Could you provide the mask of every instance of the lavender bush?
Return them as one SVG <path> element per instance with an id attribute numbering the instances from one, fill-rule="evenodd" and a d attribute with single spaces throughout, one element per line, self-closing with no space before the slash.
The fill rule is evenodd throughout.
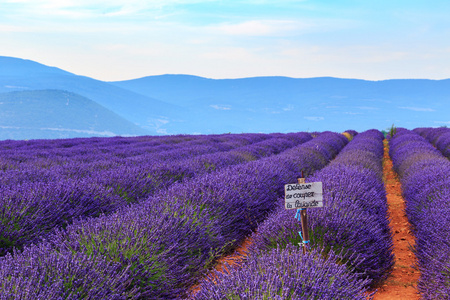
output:
<path id="1" fill-rule="evenodd" d="M 142 299 L 166 299 L 177 298 L 186 294 L 189 288 L 213 263 L 215 257 L 232 248 L 255 228 L 260 221 L 275 207 L 276 200 L 282 192 L 284 183 L 296 179 L 303 170 L 307 175 L 323 166 L 346 145 L 347 139 L 339 134 L 327 132 L 310 141 L 274 156 L 234 166 L 172 185 L 167 191 L 163 191 L 141 203 L 121 208 L 115 213 L 97 218 L 81 219 L 64 229 L 55 231 L 44 243 L 51 243 L 54 252 L 63 252 L 80 253 L 93 259 L 99 258 L 110 263 L 118 263 L 131 281 L 124 292 L 138 293 Z M 17 253 L 12 260 L 20 260 L 23 254 Z M 4 278 L 3 286 L 7 286 L 8 278 Z M 110 275 L 105 273 L 105 280 Z"/>
<path id="2" fill-rule="evenodd" d="M 92 159 L 88 149 L 78 149 L 83 140 L 97 146 L 101 139 L 80 139 L 80 141 L 61 141 L 63 149 L 69 146 L 70 151 L 48 147 L 43 144 L 35 143 L 28 147 L 18 147 L 28 154 L 18 166 L 1 174 L 0 202 L 3 208 L 0 212 L 2 220 L 0 227 L 0 254 L 3 255 L 14 247 L 19 248 L 36 241 L 58 226 L 66 226 L 73 218 L 90 217 L 111 213 L 131 202 L 136 202 L 161 189 L 166 188 L 175 182 L 194 177 L 230 165 L 242 163 L 249 159 L 255 159 L 274 154 L 293 146 L 311 140 L 311 135 L 304 133 L 285 135 L 254 135 L 245 135 L 234 137 L 212 137 L 177 143 L 185 145 L 177 150 L 169 151 L 165 148 L 159 152 L 159 156 L 169 157 L 168 154 L 180 153 L 180 149 L 187 153 L 202 153 L 195 144 L 210 142 L 221 144 L 215 148 L 219 152 L 181 160 L 176 157 L 170 163 L 150 159 L 144 163 L 136 164 L 135 157 L 143 151 L 155 154 L 154 150 L 162 145 L 152 146 L 145 140 L 139 143 L 120 138 L 117 144 L 119 149 L 110 149 L 113 144 L 101 149 L 114 151 L 116 159 L 110 162 Z M 120 145 L 133 145 L 137 148 L 129 148 L 129 154 Z M 243 145 L 226 152 L 218 150 Z M 211 149 L 211 147 L 203 145 L 201 149 Z M 58 155 L 48 154 L 50 150 Z M 118 156 L 128 157 L 121 160 Z M 50 163 L 55 158 L 54 166 Z M 184 146 L 191 148 L 188 152 Z M 36 169 L 37 165 L 44 169 Z"/>
<path id="3" fill-rule="evenodd" d="M 381 161 L 383 152 L 382 136 L 380 132 L 372 130 L 357 135 L 328 166 L 307 178 L 307 182 L 323 182 L 324 198 L 324 207 L 308 210 L 311 242 L 312 247 L 322 248 L 326 251 L 332 250 L 342 255 L 342 260 L 347 263 L 349 268 L 363 278 L 370 279 L 366 282 L 375 286 L 384 280 L 389 274 L 393 265 L 392 241 L 388 218 L 386 198 L 382 177 Z M 294 218 L 295 211 L 284 209 L 280 202 L 278 209 L 264 222 L 258 227 L 258 231 L 254 236 L 253 243 L 250 247 L 250 252 L 257 252 L 279 247 L 284 247 L 290 244 L 297 245 L 302 241 L 298 233 L 301 229 L 301 223 Z"/>
<path id="4" fill-rule="evenodd" d="M 126 270 L 120 269 L 120 264 L 109 262 L 98 256 L 90 257 L 82 253 L 64 252 L 58 252 L 45 243 L 29 248 L 20 254 L 8 255 L 0 258 L 0 276 L 1 280 L 0 295 L 0 300 L 57 299 L 117 299 L 137 299 L 139 295 L 135 289 L 129 288 L 130 280 Z"/>
<path id="5" fill-rule="evenodd" d="M 207 279 L 202 281 L 201 290 L 195 295 L 195 299 L 201 300 L 218 299 L 278 299 L 282 300 L 291 299 L 321 299 L 325 300 L 332 299 L 368 299 L 365 293 L 367 282 L 357 278 L 356 274 L 349 273 L 344 265 L 340 263 L 341 258 L 332 252 L 328 252 L 326 256 L 319 250 L 314 250 L 304 255 L 295 247 L 291 245 L 283 249 L 278 248 L 266 253 L 251 256 L 242 266 L 228 266 L 226 273 L 215 272 Z"/>
<path id="6" fill-rule="evenodd" d="M 417 128 L 413 130 L 415 132 L 419 134 L 424 137 L 431 143 L 440 151 L 441 151 L 444 156 L 450 159 L 450 128 L 444 127 L 438 128 Z"/>
<path id="7" fill-rule="evenodd" d="M 450 293 L 450 243 L 450 233 L 449 229 L 450 221 L 449 215 L 450 193 L 450 162 L 423 137 L 409 130 L 401 129 L 392 139 L 390 143 L 390 152 L 393 160 L 394 166 L 398 173 L 402 184 L 402 190 L 406 203 L 406 212 L 416 238 L 415 250 L 418 261 L 417 267 L 421 274 L 418 284 L 418 288 L 422 295 L 423 299 L 446 299 Z M 428 135 L 429 140 L 434 141 L 433 137 Z M 421 132 L 427 137 L 427 131 Z"/>
<path id="8" fill-rule="evenodd" d="M 2 221 L 0 225 L 0 254 L 3 255 L 14 247 L 21 247 L 26 244 L 33 243 L 57 226 L 64 226 L 75 217 L 98 216 L 105 213 L 110 213 L 118 207 L 127 204 L 121 198 L 112 194 L 109 190 L 85 180 L 69 180 L 45 183 L 39 182 L 30 182 L 12 187 L 4 186 L 0 191 L 0 217 Z"/>

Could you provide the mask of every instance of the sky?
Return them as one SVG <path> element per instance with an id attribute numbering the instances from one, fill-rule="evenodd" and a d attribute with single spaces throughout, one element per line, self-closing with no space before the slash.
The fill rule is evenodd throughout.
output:
<path id="1" fill-rule="evenodd" d="M 450 79 L 450 0 L 337 0 L 247 0 L 243 1 L 223 0 L 106 0 L 0 0 L 0 56 L 9 56 L 32 60 L 77 74 L 105 81 L 117 81 L 164 74 L 188 74 L 211 78 L 238 78 L 260 76 L 282 76 L 305 78 L 326 76 L 372 80 L 421 78 L 436 79 Z"/>

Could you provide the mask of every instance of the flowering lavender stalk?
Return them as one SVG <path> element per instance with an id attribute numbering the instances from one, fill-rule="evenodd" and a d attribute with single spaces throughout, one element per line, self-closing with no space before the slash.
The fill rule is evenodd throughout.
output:
<path id="1" fill-rule="evenodd" d="M 382 179 L 381 159 L 383 146 L 382 142 L 383 136 L 379 131 L 370 130 L 357 135 L 339 154 L 328 166 L 308 178 L 306 182 L 323 182 L 324 197 L 324 207 L 308 210 L 309 224 L 310 228 L 309 233 L 312 247 L 322 248 L 326 251 L 331 249 L 341 254 L 348 267 L 363 278 L 369 278 L 367 282 L 374 286 L 384 280 L 390 272 L 393 265 L 392 241 L 387 212 L 386 196 Z M 294 217 L 295 212 L 286 210 L 281 206 L 272 214 L 259 227 L 253 239 L 254 243 L 249 248 L 250 252 L 265 251 L 272 248 L 283 247 L 290 244 L 297 245 L 302 241 L 298 233 L 301 229 L 301 224 Z"/>
<path id="2" fill-rule="evenodd" d="M 241 135 L 202 136 L 149 137 L 129 138 L 101 138 L 58 140 L 10 141 L 0 142 L 0 165 L 4 171 L 15 171 L 16 177 L 23 170 L 27 172 L 44 169 L 62 175 L 71 176 L 85 176 L 96 170 L 121 166 L 126 162 L 142 163 L 148 160 L 154 161 L 181 158 L 202 153 L 210 153 L 214 151 L 227 151 L 234 148 L 271 138 L 271 135 L 255 134 L 243 134 Z M 37 176 L 33 180 L 42 181 L 41 177 Z M 81 171 L 80 175 L 75 171 Z M 47 179 L 51 181 L 52 177 Z"/>
<path id="3" fill-rule="evenodd" d="M 56 227 L 63 226 L 71 222 L 73 218 L 77 218 L 89 216 L 94 217 L 104 213 L 110 213 L 118 207 L 127 204 L 119 197 L 114 195 L 109 191 L 86 180 L 70 180 L 66 181 L 62 180 L 48 183 L 36 182 L 25 183 L 13 187 L 3 186 L 0 190 L 0 201 L 1 205 L 0 214 L 1 223 L 0 228 L 0 254 L 3 255 L 14 247 L 20 248 L 24 245 L 35 242 Z"/>
<path id="4" fill-rule="evenodd" d="M 175 159 L 170 162 L 163 161 L 152 164 L 144 163 L 138 165 L 126 166 L 126 172 L 118 172 L 115 169 L 95 174 L 95 180 L 105 186 L 112 188 L 130 203 L 139 201 L 150 196 L 159 190 L 164 189 L 176 182 L 181 182 L 200 175 L 218 170 L 229 166 L 246 162 L 279 153 L 287 149 L 310 140 L 311 136 L 305 133 L 300 133 L 295 135 L 295 140 L 292 135 L 285 137 L 267 139 L 260 142 L 255 143 L 236 148 L 226 152 L 218 152 L 210 154 L 206 154 L 182 160 Z"/>
<path id="5" fill-rule="evenodd" d="M 441 151 L 444 156 L 450 159 L 450 128 L 444 127 L 438 128 L 417 128 L 412 131 L 416 132 L 426 139 L 431 143 L 440 151 Z"/>
<path id="6" fill-rule="evenodd" d="M 65 229 L 55 231 L 47 240 L 56 252 L 80 253 L 93 259 L 100 258 L 108 262 L 121 264 L 121 270 L 127 273 L 130 283 L 124 292 L 132 292 L 136 289 L 142 299 L 172 299 L 185 295 L 190 286 L 210 267 L 216 257 L 225 251 L 230 250 L 256 227 L 275 206 L 277 198 L 281 195 L 284 183 L 296 179 L 303 171 L 308 174 L 323 166 L 347 144 L 348 140 L 341 135 L 327 132 L 310 141 L 274 156 L 231 167 L 171 186 L 168 190 L 138 204 L 122 208 L 115 213 L 97 218 L 79 220 Z M 23 254 L 17 254 L 12 260 L 20 260 Z M 111 276 L 105 272 L 105 279 Z M 1 278 L 7 282 L 11 279 Z M 308 158 L 319 159 L 314 161 Z"/>
<path id="7" fill-rule="evenodd" d="M 193 177 L 211 170 L 205 168 L 205 163 L 213 164 L 215 155 L 220 158 L 235 157 L 241 153 L 254 153 L 252 157 L 257 158 L 279 152 L 294 145 L 311 139 L 309 134 L 297 133 L 274 138 L 269 135 L 242 135 L 232 138 L 225 136 L 212 136 L 179 143 L 185 145 L 174 152 L 179 153 L 182 148 L 184 152 L 187 147 L 191 147 L 190 153 L 197 153 L 195 144 L 209 142 L 220 143 L 215 154 L 201 155 L 199 159 L 192 158 L 174 162 L 170 164 L 164 163 L 155 163 L 154 159 L 138 166 L 126 160 L 107 163 L 94 161 L 86 150 L 78 149 L 79 146 L 89 142 L 96 145 L 101 139 L 83 139 L 73 142 L 69 140 L 60 142 L 65 147 L 70 147 L 71 151 L 51 148 L 36 142 L 29 147 L 23 147 L 30 162 L 21 162 L 19 171 L 15 169 L 3 173 L 0 197 L 2 223 L 0 227 L 0 255 L 3 255 L 14 247 L 20 248 L 43 237 L 56 227 L 70 224 L 73 218 L 90 217 L 111 213 L 130 202 L 135 202 L 185 177 Z M 113 143 L 106 147 L 118 155 L 134 158 L 139 153 L 146 150 L 155 155 L 154 149 L 162 146 L 142 145 L 147 143 L 122 138 L 116 141 L 119 149 L 111 149 Z M 56 166 L 49 163 L 55 158 L 53 154 L 43 152 L 33 153 L 33 151 L 48 151 L 49 148 L 57 153 Z M 219 149 L 229 149 L 242 144 L 247 146 L 237 148 L 232 152 L 220 152 Z M 246 160 L 228 159 L 227 164 L 241 163 Z M 130 145 L 143 149 L 127 148 L 121 149 L 120 145 Z M 37 161 L 41 166 L 45 166 L 44 171 L 36 168 Z M 216 169 L 227 165 L 224 159 L 221 165 L 217 164 Z M 175 153 L 166 149 L 158 154 Z M 100 166 L 107 169 L 99 171 L 95 169 Z M 57 160 L 65 155 L 68 160 Z M 77 164 L 80 159 L 85 163 L 81 165 Z M 64 163 L 63 169 L 58 163 Z M 40 159 L 45 156 L 45 163 Z M 262 141 L 253 144 L 252 141 Z"/>
<path id="8" fill-rule="evenodd" d="M 449 226 L 450 222 L 450 162 L 423 137 L 409 130 L 401 129 L 390 141 L 390 149 L 393 162 L 401 180 L 403 193 L 406 203 L 406 213 L 411 224 L 416 240 L 415 251 L 418 262 L 417 266 L 421 274 L 418 284 L 418 289 L 422 295 L 423 299 L 446 299 L 450 293 L 450 246 L 448 242 L 450 238 Z M 432 141 L 440 137 L 432 138 L 434 132 L 429 133 L 426 131 L 416 130 Z"/>
<path id="9" fill-rule="evenodd" d="M 244 262 L 242 266 L 228 266 L 224 273 L 216 271 L 201 282 L 201 288 L 194 298 L 198 300 L 221 299 L 323 299 L 369 299 L 364 293 L 366 292 L 367 280 L 358 279 L 356 274 L 349 273 L 345 266 L 340 263 L 341 258 L 330 251 L 325 255 L 322 251 L 314 250 L 304 255 L 294 246 L 290 245 L 283 249 L 277 248 L 269 252 L 250 256 L 248 260 Z"/>
<path id="10" fill-rule="evenodd" d="M 47 244 L 41 244 L 27 249 L 20 254 L 16 253 L 0 258 L 0 276 L 2 283 L 0 287 L 0 300 L 57 299 L 136 299 L 140 296 L 135 289 L 129 288 L 130 280 L 126 270 L 121 269 L 119 264 L 107 261 L 100 257 L 89 257 L 82 253 L 76 253 L 65 251 L 57 252 Z"/>

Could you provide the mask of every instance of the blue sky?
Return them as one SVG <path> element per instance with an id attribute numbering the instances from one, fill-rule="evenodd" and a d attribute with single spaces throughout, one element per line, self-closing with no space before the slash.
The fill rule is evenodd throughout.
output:
<path id="1" fill-rule="evenodd" d="M 450 78 L 450 1 L 438 0 L 429 1 L 401 0 L 352 0 L 332 1 L 250 0 L 246 1 L 218 0 L 203 1 L 189 0 L 155 0 L 151 1 L 119 0 L 0 0 L 0 55 L 30 59 L 75 73 L 103 80 L 122 80 L 162 74 L 189 74 L 213 78 L 234 78 L 277 75 L 301 78 L 327 76 L 376 80 L 396 78 L 420 78 L 439 79 Z"/>

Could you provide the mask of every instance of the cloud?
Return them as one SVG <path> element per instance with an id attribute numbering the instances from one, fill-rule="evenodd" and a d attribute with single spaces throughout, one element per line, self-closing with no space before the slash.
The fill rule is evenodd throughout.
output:
<path id="1" fill-rule="evenodd" d="M 164 125 L 170 122 L 168 121 L 170 120 L 162 119 L 156 119 L 157 122 L 161 124 L 165 124 Z"/>
<path id="2" fill-rule="evenodd" d="M 167 129 L 156 129 L 156 131 L 158 134 L 167 135 L 168 134 Z"/>
<path id="3" fill-rule="evenodd" d="M 245 2 L 251 4 L 256 5 L 273 4 L 274 2 L 273 0 L 245 0 Z M 305 2 L 309 0 L 279 0 L 275 2 L 277 3 L 278 4 L 284 4 L 282 3 L 289 4 L 296 4 L 300 2 Z"/>
<path id="4" fill-rule="evenodd" d="M 320 121 L 324 120 L 324 117 L 320 117 L 311 116 L 307 117 L 304 117 L 304 119 L 311 121 Z"/>
<path id="5" fill-rule="evenodd" d="M 288 104 L 286 108 L 285 106 L 283 109 L 283 111 L 293 111 L 294 110 L 294 106 L 290 104 Z"/>
<path id="6" fill-rule="evenodd" d="M 435 110 L 430 108 L 426 108 L 414 107 L 400 107 L 398 108 L 405 109 L 414 111 L 423 112 L 434 112 Z"/>
<path id="7" fill-rule="evenodd" d="M 24 26 L 12 25 L 0 25 L 0 32 L 15 33 L 30 32 L 30 29 Z"/>
<path id="8" fill-rule="evenodd" d="M 284 35 L 291 31 L 297 30 L 302 27 L 300 22 L 288 20 L 251 20 L 240 23 L 232 24 L 223 24 L 218 26 L 214 26 L 214 29 L 222 33 L 227 35 L 240 36 L 271 36 L 278 35 L 276 36 Z"/>
<path id="9" fill-rule="evenodd" d="M 150 1 L 132 0 L 8 0 L 4 2 L 9 4 L 24 5 L 36 7 L 47 8 L 83 8 L 121 6 L 134 6 L 138 5 L 148 7 L 160 7 L 164 5 L 171 5 L 175 3 L 192 2 L 196 1 L 165 0 L 154 0 Z"/>
<path id="10" fill-rule="evenodd" d="M 212 52 L 206 52 L 202 54 L 205 59 L 218 60 L 239 60 L 237 61 L 248 60 L 246 61 L 253 59 L 253 55 L 252 52 L 245 48 L 231 47 L 218 47 Z"/>
<path id="11" fill-rule="evenodd" d="M 28 89 L 28 87 L 18 86 L 5 85 L 4 87 L 6 88 L 15 89 Z"/>
<path id="12" fill-rule="evenodd" d="M 358 106 L 360 107 L 356 107 L 362 110 L 379 110 L 379 108 L 366 106 Z"/>
<path id="13" fill-rule="evenodd" d="M 211 105 L 209 106 L 217 110 L 231 110 L 231 107 L 230 106 L 218 105 Z"/>
<path id="14" fill-rule="evenodd" d="M 90 1 L 86 0 L 8 0 L 9 8 L 17 15 L 29 15 L 30 13 L 35 17 L 62 17 L 72 19 L 107 17 L 134 16 L 144 13 L 155 13 L 159 14 L 164 7 L 169 7 L 174 4 L 192 3 L 198 1 L 193 1 L 155 0 L 151 1 L 129 0 L 113 0 L 109 1 L 101 0 L 94 0 Z"/>
<path id="15" fill-rule="evenodd" d="M 435 79 L 447 78 L 450 70 L 443 62 L 449 57 L 449 45 L 444 26 L 436 27 L 436 31 L 418 32 L 418 25 L 430 26 L 426 20 L 397 22 L 398 26 L 379 20 L 378 12 L 369 10 L 363 5 L 333 4 L 299 0 L 246 0 L 240 1 L 202 0 L 5 0 L 0 3 L 0 40 L 9 41 L 2 46 L 3 55 L 22 57 L 65 68 L 76 73 L 108 80 L 118 80 L 151 74 L 186 73 L 215 78 L 230 78 L 258 76 L 320 77 L 324 76 L 373 79 L 416 77 Z M 121 62 L 121 73 L 114 71 L 112 62 Z M 437 19 L 448 24 L 441 9 Z M 374 33 L 368 40 L 366 32 Z M 387 16 L 394 11 L 386 11 Z M 127 45 L 121 48 L 117 45 Z"/>
<path id="16" fill-rule="evenodd" d="M 348 112 L 344 112 L 344 114 L 353 115 L 359 115 L 363 113 Z"/>

